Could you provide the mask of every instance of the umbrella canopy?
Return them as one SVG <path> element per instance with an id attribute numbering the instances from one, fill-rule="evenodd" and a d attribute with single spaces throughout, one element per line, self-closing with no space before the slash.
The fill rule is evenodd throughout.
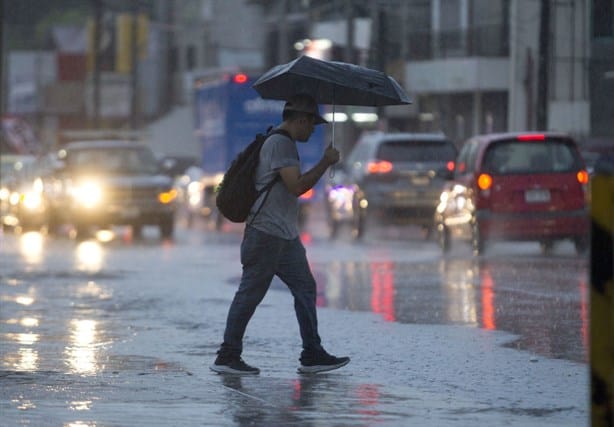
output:
<path id="1" fill-rule="evenodd" d="M 369 106 L 400 105 L 411 103 L 409 97 L 395 80 L 383 72 L 348 63 L 332 61 L 325 61 L 306 56 L 302 56 L 288 63 L 276 66 L 265 73 L 254 83 L 253 87 L 263 98 L 285 100 L 295 94 L 304 93 L 312 95 L 318 104 Z"/>

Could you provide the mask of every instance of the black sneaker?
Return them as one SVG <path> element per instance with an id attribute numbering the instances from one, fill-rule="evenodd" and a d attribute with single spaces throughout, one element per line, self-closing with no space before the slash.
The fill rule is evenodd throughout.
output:
<path id="1" fill-rule="evenodd" d="M 312 374 L 334 370 L 347 365 L 350 361 L 350 357 L 336 357 L 329 354 L 324 351 L 324 352 L 313 355 L 302 354 L 300 359 L 301 365 L 298 369 L 298 373 Z"/>
<path id="2" fill-rule="evenodd" d="M 245 375 L 258 375 L 260 372 L 260 370 L 245 363 L 241 357 L 231 357 L 220 355 L 218 355 L 214 363 L 209 367 L 213 371 L 222 374 Z"/>

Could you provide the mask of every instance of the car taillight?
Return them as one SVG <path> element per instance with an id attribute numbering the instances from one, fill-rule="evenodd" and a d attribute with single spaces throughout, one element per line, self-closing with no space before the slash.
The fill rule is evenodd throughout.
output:
<path id="1" fill-rule="evenodd" d="M 301 194 L 299 198 L 302 200 L 308 200 L 312 199 L 314 195 L 314 190 L 312 189 L 310 189 L 305 192 L 306 193 Z"/>
<path id="2" fill-rule="evenodd" d="M 238 84 L 243 84 L 247 82 L 248 81 L 248 77 L 246 74 L 242 73 L 238 73 L 233 76 L 233 81 Z"/>
<path id="3" fill-rule="evenodd" d="M 580 170 L 577 174 L 577 179 L 579 183 L 584 185 L 588 184 L 589 180 L 589 176 L 587 171 L 585 170 Z"/>
<path id="4" fill-rule="evenodd" d="M 477 181 L 478 188 L 483 191 L 489 190 L 491 188 L 493 180 L 491 176 L 489 174 L 483 173 L 478 176 Z"/>
<path id="5" fill-rule="evenodd" d="M 517 140 L 522 141 L 544 141 L 545 139 L 545 135 L 543 134 L 525 134 L 517 136 Z"/>
<path id="6" fill-rule="evenodd" d="M 453 161 L 448 161 L 446 165 L 447 170 L 451 172 L 454 171 L 455 167 L 455 162 Z"/>
<path id="7" fill-rule="evenodd" d="M 388 161 L 375 161 L 367 163 L 367 172 L 371 174 L 383 174 L 390 173 L 393 168 L 393 164 Z"/>

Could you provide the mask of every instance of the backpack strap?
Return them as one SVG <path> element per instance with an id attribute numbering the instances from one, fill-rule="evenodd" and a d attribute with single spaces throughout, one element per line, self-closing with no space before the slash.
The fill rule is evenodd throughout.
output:
<path id="1" fill-rule="evenodd" d="M 265 197 L 247 225 L 251 225 L 254 220 L 264 205 L 269 195 L 272 188 L 277 182 L 281 180 L 281 177 L 278 173 L 273 180 L 266 184 L 266 186 L 259 191 L 258 199 L 262 193 L 266 192 Z M 273 129 L 271 125 L 267 130 L 266 139 L 268 139 L 271 135 L 278 134 L 283 135 L 291 139 L 291 135 L 285 130 L 281 129 Z"/>

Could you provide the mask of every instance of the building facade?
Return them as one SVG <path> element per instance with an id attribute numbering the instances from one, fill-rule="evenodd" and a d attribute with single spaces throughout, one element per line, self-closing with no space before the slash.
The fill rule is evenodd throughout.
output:
<path id="1" fill-rule="evenodd" d="M 419 10 L 423 27 L 409 34 L 409 53 L 405 69 L 405 84 L 417 99 L 419 113 L 417 125 L 421 128 L 439 128 L 455 139 L 462 140 L 474 134 L 493 132 L 545 129 L 567 132 L 583 138 L 590 133 L 589 44 L 590 3 L 582 0 L 563 0 L 551 3 L 547 18 L 543 16 L 542 2 L 527 0 L 431 0 L 423 3 Z M 538 121 L 540 109 L 546 118 Z"/>

